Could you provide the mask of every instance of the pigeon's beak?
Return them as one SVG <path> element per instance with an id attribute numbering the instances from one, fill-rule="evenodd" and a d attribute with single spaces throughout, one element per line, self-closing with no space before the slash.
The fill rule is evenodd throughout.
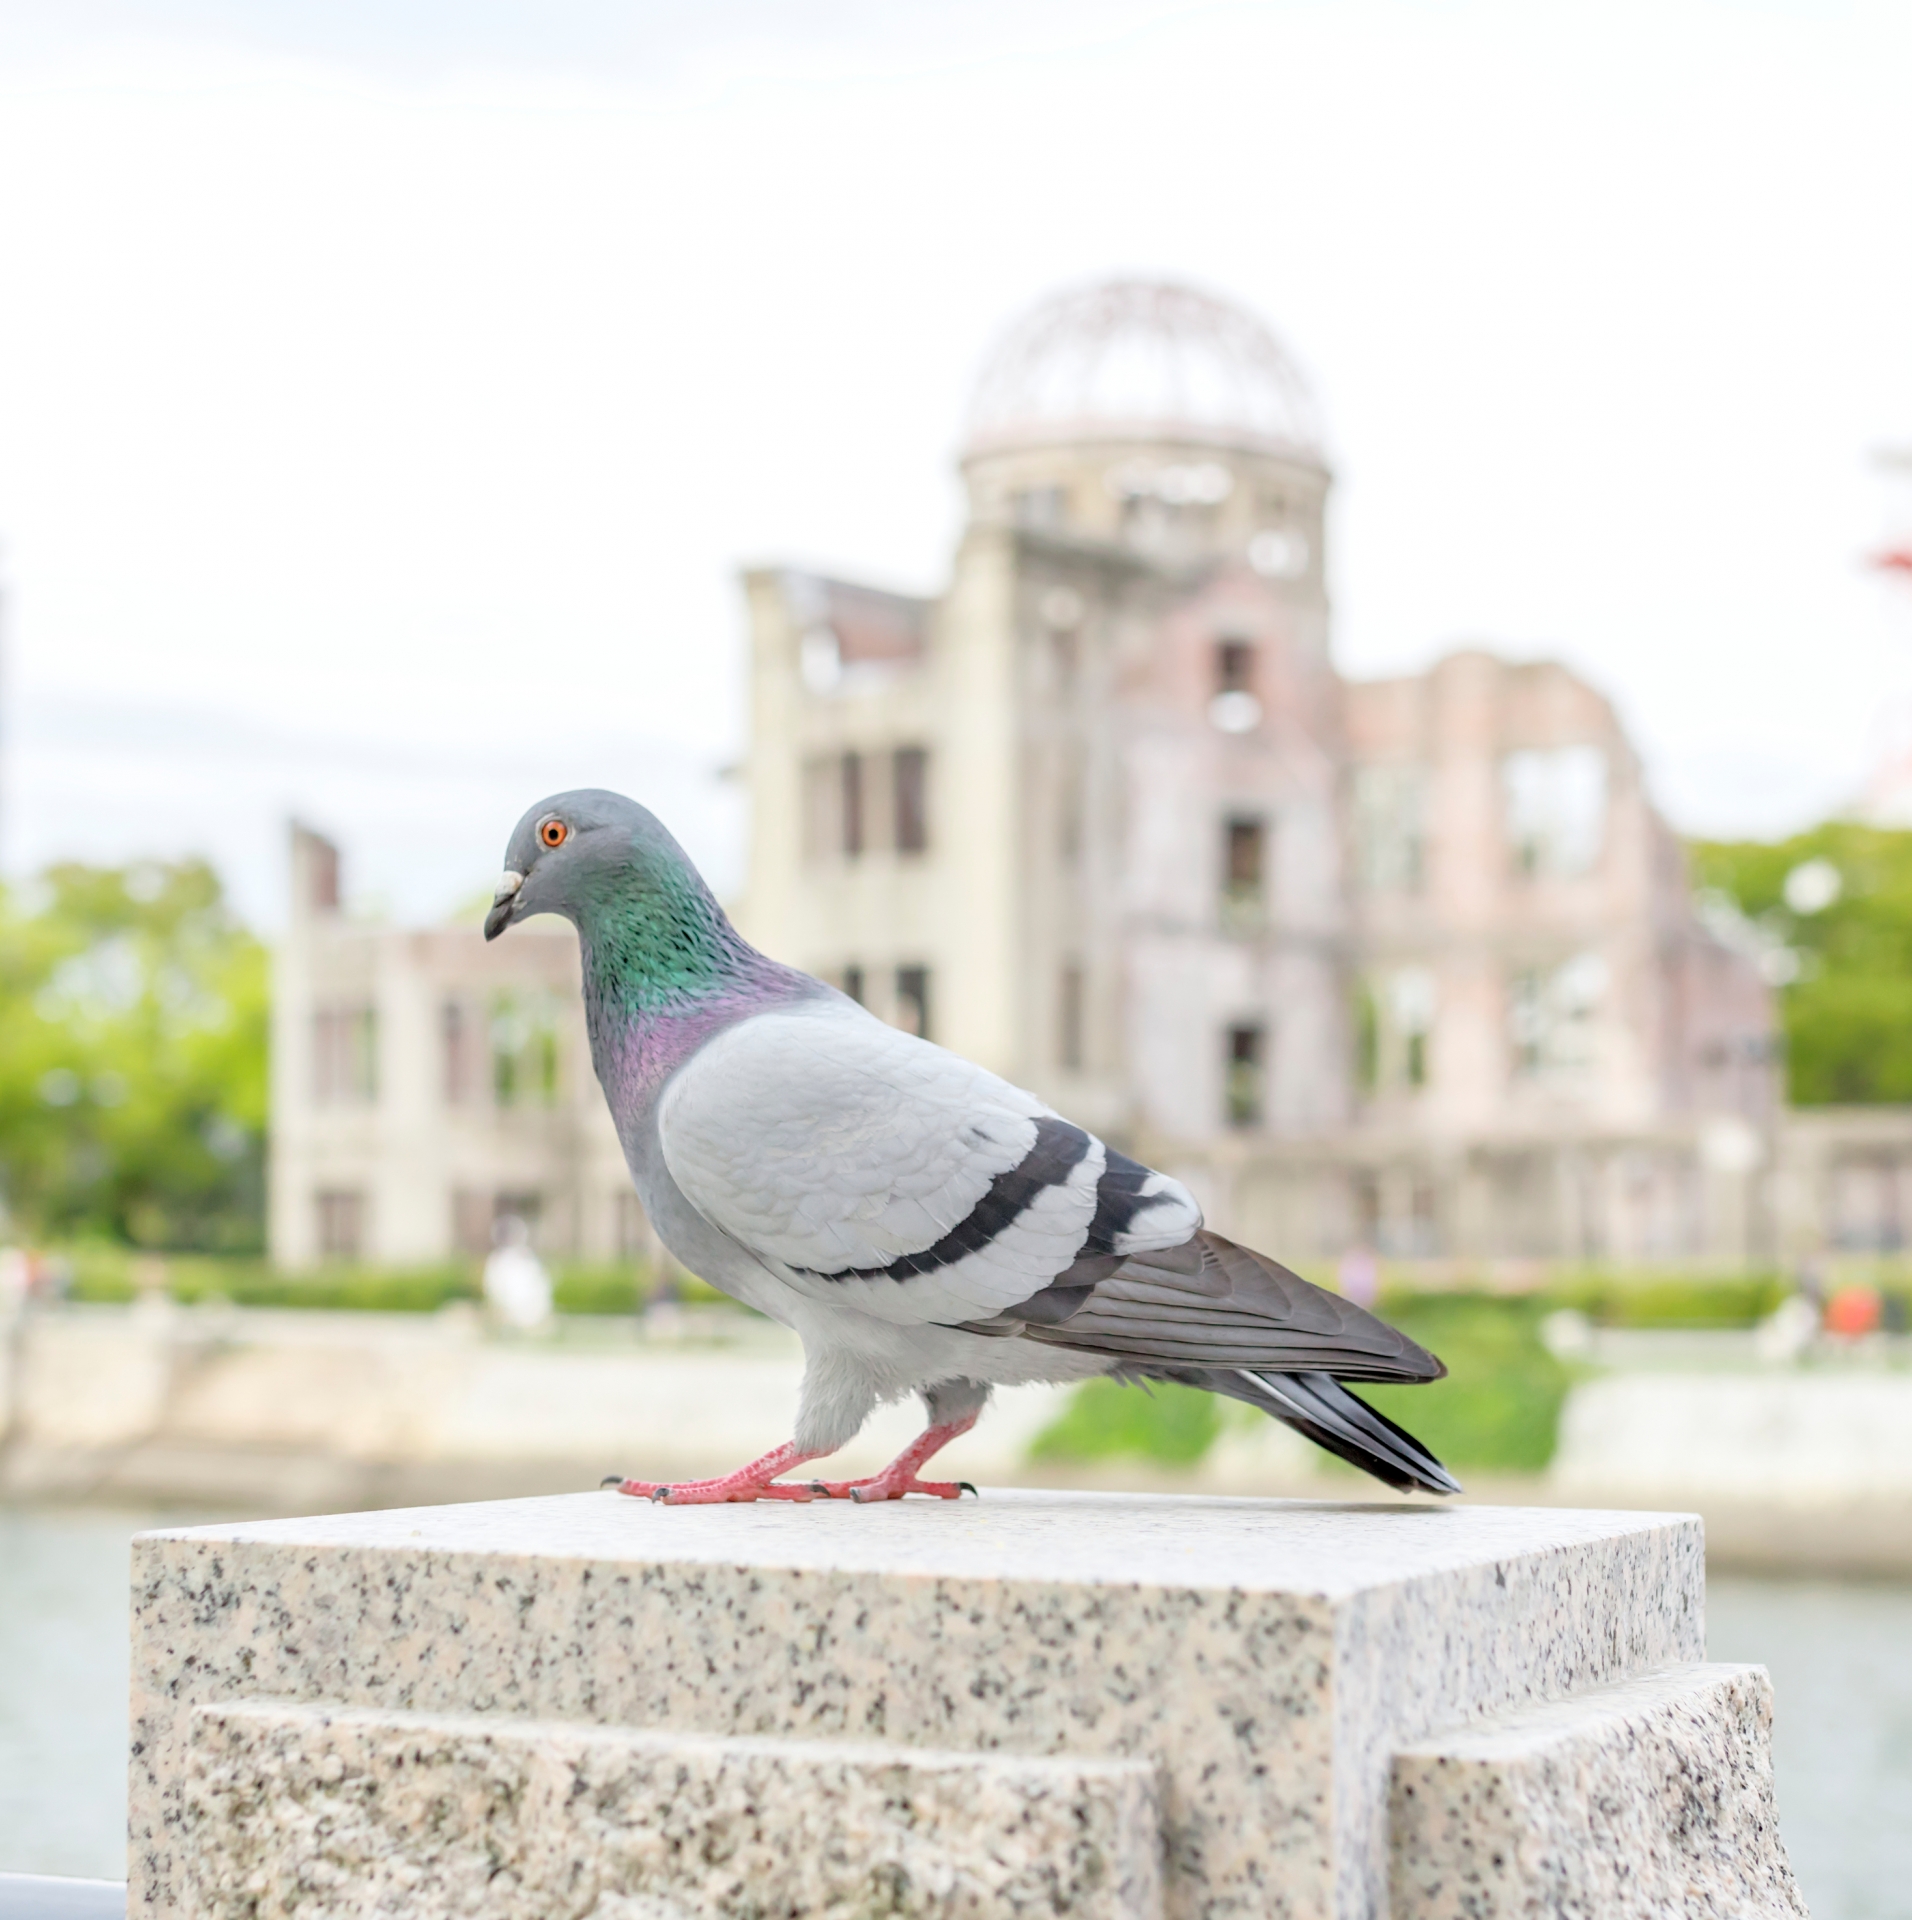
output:
<path id="1" fill-rule="evenodd" d="M 503 875 L 494 896 L 494 901 L 484 921 L 484 934 L 487 941 L 495 939 L 511 922 L 518 895 L 524 881 L 524 874 L 508 869 Z"/>

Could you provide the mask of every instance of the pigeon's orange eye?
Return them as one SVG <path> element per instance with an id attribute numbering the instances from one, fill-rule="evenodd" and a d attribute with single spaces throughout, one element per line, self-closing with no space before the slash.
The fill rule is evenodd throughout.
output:
<path id="1" fill-rule="evenodd" d="M 539 830 L 539 836 L 543 844 L 548 848 L 555 848 L 563 844 L 568 836 L 568 828 L 562 820 L 553 819 L 545 821 Z"/>

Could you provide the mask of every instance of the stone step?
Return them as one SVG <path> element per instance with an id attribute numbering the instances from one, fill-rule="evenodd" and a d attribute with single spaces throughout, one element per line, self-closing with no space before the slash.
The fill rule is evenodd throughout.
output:
<path id="1" fill-rule="evenodd" d="M 1552 1703 L 1530 1706 L 1406 1746 L 1394 1756 L 1390 1795 L 1391 1920 L 1587 1920 L 1750 1919 L 1798 1920 L 1805 1912 L 1779 1837 L 1770 1754 L 1772 1692 L 1763 1667 L 1696 1663 L 1674 1666 Z"/>
<path id="2" fill-rule="evenodd" d="M 1154 1764 L 1140 1760 L 951 1753 L 884 1743 L 709 1735 L 463 1715 L 230 1701 L 193 1711 L 184 1808 L 195 1874 L 185 1909 L 200 1920 L 347 1920 L 387 1914 L 430 1920 L 483 1913 L 492 1919 L 688 1920 L 711 1914 L 936 1914 L 958 1919 L 1160 1920 L 1163 1910 L 1160 1781 Z"/>

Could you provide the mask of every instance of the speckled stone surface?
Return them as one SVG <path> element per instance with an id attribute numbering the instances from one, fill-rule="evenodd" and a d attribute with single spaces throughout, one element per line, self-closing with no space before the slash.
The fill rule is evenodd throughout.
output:
<path id="1" fill-rule="evenodd" d="M 1689 1516 L 990 1491 L 980 1501 L 672 1509 L 603 1494 L 223 1527 L 145 1536 L 135 1546 L 130 1878 L 135 1914 L 185 1915 L 187 1716 L 192 1705 L 253 1698 L 777 1738 L 878 1741 L 955 1751 L 1140 1758 L 1162 1767 L 1166 1910 L 1171 1916 L 1370 1915 L 1385 1904 L 1391 1755 L 1430 1732 L 1703 1656 L 1701 1529 Z"/>
<path id="2" fill-rule="evenodd" d="M 212 1920 L 357 1920 L 360 1915 L 432 1920 L 483 1913 L 490 1920 L 688 1920 L 710 1914 L 799 1915 L 848 1920 L 879 1914 L 910 1920 L 1161 1920 L 1159 1778 L 1148 1762 L 951 1754 L 869 1743 L 767 1740 L 495 1719 L 242 1703 L 195 1708 L 185 1780 L 191 1911 Z"/>
<path id="3" fill-rule="evenodd" d="M 1534 1707 L 1403 1750 L 1394 1764 L 1392 1920 L 1667 1920 L 1668 1915 L 1697 1920 L 1797 1920 L 1805 1913 L 1779 1836 L 1770 1755 L 1771 1687 L 1763 1668 L 1698 1663 L 1604 1688 L 1575 1700 Z"/>

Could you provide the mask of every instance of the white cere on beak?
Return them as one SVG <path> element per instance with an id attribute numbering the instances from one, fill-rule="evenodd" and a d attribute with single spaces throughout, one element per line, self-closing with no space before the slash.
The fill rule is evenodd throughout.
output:
<path id="1" fill-rule="evenodd" d="M 506 870 L 501 877 L 494 896 L 494 904 L 515 896 L 524 883 L 524 874 L 514 870 Z"/>

